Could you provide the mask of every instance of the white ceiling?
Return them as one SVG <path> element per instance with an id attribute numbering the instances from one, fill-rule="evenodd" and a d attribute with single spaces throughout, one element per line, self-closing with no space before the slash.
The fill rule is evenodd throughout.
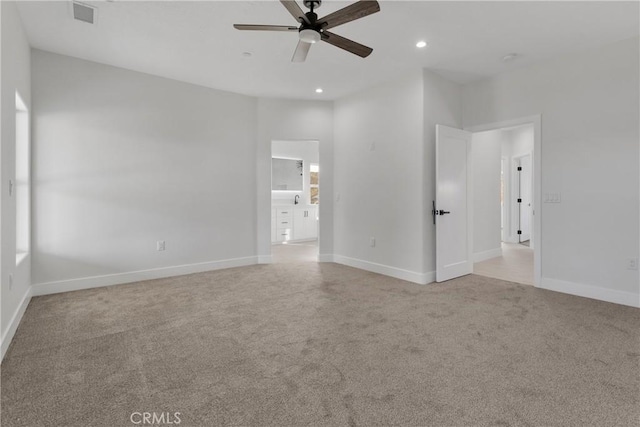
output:
<path id="1" fill-rule="evenodd" d="M 464 83 L 543 60 L 639 35 L 639 5 L 638 1 L 566 2 L 488 2 L 380 1 L 381 12 L 330 30 L 371 47 L 375 50 L 370 57 L 363 59 L 325 43 L 313 45 L 305 63 L 290 63 L 297 40 L 297 33 L 240 31 L 232 27 L 233 23 L 295 25 L 295 21 L 277 1 L 165 1 L 145 2 L 121 1 L 85 1 L 99 9 L 97 26 L 72 20 L 70 1 L 19 2 L 18 8 L 31 45 L 36 48 L 219 89 L 257 96 L 308 99 L 335 99 L 394 78 L 413 69 L 430 68 L 452 80 Z M 317 13 L 323 16 L 351 3 L 325 0 Z M 515 61 L 504 63 L 501 58 L 512 51 L 520 55 Z M 427 49 L 417 49 L 414 44 L 421 38 L 429 42 Z M 325 93 L 318 95 L 313 91 L 321 86 Z M 252 52 L 252 57 L 243 57 L 242 52 Z"/>

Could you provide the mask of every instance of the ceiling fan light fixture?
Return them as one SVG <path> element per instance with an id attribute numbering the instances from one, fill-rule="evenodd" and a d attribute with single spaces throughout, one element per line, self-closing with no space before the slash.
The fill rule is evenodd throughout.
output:
<path id="1" fill-rule="evenodd" d="M 315 89 L 315 92 L 319 94 L 322 93 L 323 93 L 323 89 L 322 88 L 319 88 Z"/>
<path id="2" fill-rule="evenodd" d="M 416 47 L 421 48 L 423 48 L 427 46 L 427 42 L 425 41 L 419 41 L 416 43 Z"/>
<path id="3" fill-rule="evenodd" d="M 321 40 L 321 36 L 320 33 L 314 30 L 310 29 L 304 29 L 299 32 L 299 38 L 304 42 L 313 44 Z"/>
<path id="4" fill-rule="evenodd" d="M 342 8 L 319 19 L 315 11 L 321 4 L 322 0 L 303 0 L 304 5 L 311 10 L 305 13 L 300 7 L 297 0 L 279 0 L 295 20 L 299 26 L 279 25 L 236 24 L 232 26 L 239 30 L 266 31 L 298 32 L 299 40 L 290 62 L 304 62 L 312 44 L 322 41 L 365 59 L 373 52 L 371 48 L 326 30 L 366 17 L 381 10 L 377 0 L 361 0 Z"/>

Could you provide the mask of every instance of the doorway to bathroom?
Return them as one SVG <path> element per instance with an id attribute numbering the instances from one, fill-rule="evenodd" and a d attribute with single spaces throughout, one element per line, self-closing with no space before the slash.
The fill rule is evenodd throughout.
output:
<path id="1" fill-rule="evenodd" d="M 272 262 L 276 263 L 297 262 L 316 262 L 318 257 L 318 245 L 320 185 L 319 142 L 308 141 L 272 141 L 271 148 L 271 248 Z"/>

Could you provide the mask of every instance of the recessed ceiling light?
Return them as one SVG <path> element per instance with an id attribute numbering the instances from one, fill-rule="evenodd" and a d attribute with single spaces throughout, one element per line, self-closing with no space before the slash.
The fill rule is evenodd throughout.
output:
<path id="1" fill-rule="evenodd" d="M 249 52 L 243 52 L 242 55 L 243 57 L 247 57 L 247 58 L 252 56 L 253 55 Z"/>
<path id="2" fill-rule="evenodd" d="M 318 88 L 314 91 L 317 93 L 323 93 L 323 89 L 322 88 Z"/>
<path id="3" fill-rule="evenodd" d="M 423 48 L 427 46 L 427 42 L 425 41 L 420 41 L 416 43 L 416 47 L 421 48 Z"/>
<path id="4" fill-rule="evenodd" d="M 510 53 L 506 55 L 502 58 L 503 63 L 504 62 L 509 62 L 515 60 L 519 55 L 516 53 Z"/>

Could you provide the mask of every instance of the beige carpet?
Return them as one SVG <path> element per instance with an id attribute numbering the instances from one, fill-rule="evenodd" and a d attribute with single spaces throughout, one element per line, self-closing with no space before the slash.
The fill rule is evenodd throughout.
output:
<path id="1" fill-rule="evenodd" d="M 2 365 L 2 426 L 131 426 L 131 412 L 180 412 L 181 426 L 302 426 L 306 425 L 507 426 L 637 426 L 639 419 L 640 310 L 566 295 L 473 275 L 438 285 L 421 286 L 338 265 L 303 262 L 246 267 L 180 277 L 34 298 Z"/>

